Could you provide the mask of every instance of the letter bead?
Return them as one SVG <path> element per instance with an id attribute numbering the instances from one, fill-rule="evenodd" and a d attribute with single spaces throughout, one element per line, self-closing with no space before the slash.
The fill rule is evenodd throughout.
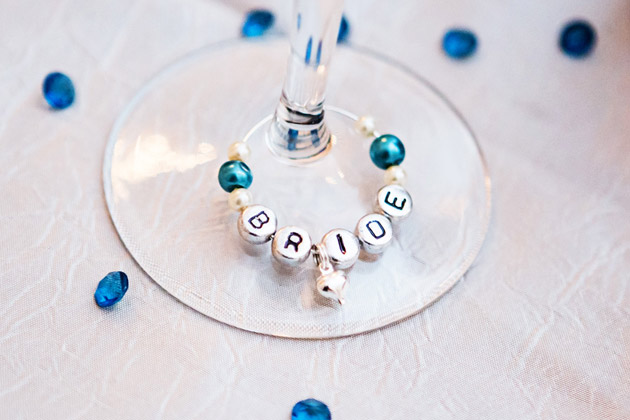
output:
<path id="1" fill-rule="evenodd" d="M 357 261 L 360 251 L 360 246 L 359 241 L 353 233 L 344 229 L 333 229 L 324 236 L 322 240 L 322 244 L 331 262 L 338 268 L 349 268 Z"/>
<path id="2" fill-rule="evenodd" d="M 385 248 L 389 245 L 393 237 L 393 229 L 390 220 L 382 214 L 374 213 L 365 216 L 360 219 L 356 228 L 356 232 L 362 247 L 368 254 L 378 254 L 383 252 Z"/>
<path id="3" fill-rule="evenodd" d="M 310 236 L 305 230 L 294 226 L 288 226 L 278 230 L 275 235 L 272 242 L 272 255 L 277 261 L 290 266 L 296 266 L 305 261 L 309 256 L 311 251 L 312 243 Z"/>
<path id="4" fill-rule="evenodd" d="M 276 232 L 277 226 L 277 219 L 275 213 L 269 208 L 259 205 L 253 205 L 244 208 L 241 213 L 238 220 L 238 229 L 240 236 L 248 242 L 254 244 L 262 244 L 268 242 Z"/>
<path id="5" fill-rule="evenodd" d="M 389 217 L 393 221 L 402 220 L 410 214 L 413 205 L 411 197 L 407 191 L 402 187 L 398 185 L 389 185 L 380 189 L 377 195 L 377 203 L 378 211 Z"/>

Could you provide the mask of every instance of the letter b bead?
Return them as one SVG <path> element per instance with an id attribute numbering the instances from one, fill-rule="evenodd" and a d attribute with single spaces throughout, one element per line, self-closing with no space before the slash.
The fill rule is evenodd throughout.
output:
<path id="1" fill-rule="evenodd" d="M 254 244 L 262 244 L 269 241 L 276 231 L 277 227 L 277 221 L 275 213 L 269 208 L 259 205 L 252 205 L 243 209 L 238 220 L 238 229 L 240 236 L 248 242 Z"/>

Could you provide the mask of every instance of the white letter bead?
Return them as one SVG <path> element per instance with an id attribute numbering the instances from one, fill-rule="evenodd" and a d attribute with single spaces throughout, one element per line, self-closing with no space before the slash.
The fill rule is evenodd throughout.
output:
<path id="1" fill-rule="evenodd" d="M 412 200 L 408 192 L 402 187 L 398 185 L 389 185 L 380 189 L 377 196 L 377 205 L 380 212 L 389 217 L 394 221 L 403 219 L 410 214 L 412 207 Z"/>
<path id="2" fill-rule="evenodd" d="M 277 225 L 277 219 L 275 213 L 268 208 L 260 205 L 252 205 L 243 209 L 238 220 L 238 229 L 240 236 L 248 242 L 254 244 L 262 244 L 269 241 L 276 231 Z"/>
<path id="3" fill-rule="evenodd" d="M 382 214 L 372 213 L 361 218 L 358 223 L 356 229 L 357 235 L 362 247 L 367 253 L 374 254 L 380 254 L 389 245 L 393 237 L 393 229 L 390 220 Z"/>
<path id="4" fill-rule="evenodd" d="M 310 236 L 304 229 L 292 226 L 288 226 L 278 230 L 275 235 L 272 242 L 272 255 L 277 261 L 290 266 L 296 266 L 305 261 L 309 256 L 311 251 L 312 243 Z"/>
<path id="5" fill-rule="evenodd" d="M 360 251 L 360 246 L 359 241 L 354 234 L 344 229 L 333 229 L 324 236 L 322 240 L 322 244 L 331 262 L 339 268 L 349 268 L 357 261 Z"/>

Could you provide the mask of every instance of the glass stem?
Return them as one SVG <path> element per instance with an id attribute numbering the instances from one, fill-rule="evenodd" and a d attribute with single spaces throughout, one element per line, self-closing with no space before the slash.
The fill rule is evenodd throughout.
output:
<path id="1" fill-rule="evenodd" d="M 325 123 L 324 114 L 324 103 L 328 69 L 336 44 L 343 8 L 343 0 L 293 0 L 293 14 L 290 35 L 291 52 L 288 61 L 287 72 L 281 96 L 267 135 L 268 144 L 275 155 L 293 161 L 310 161 L 324 155 L 331 145 L 331 134 Z"/>

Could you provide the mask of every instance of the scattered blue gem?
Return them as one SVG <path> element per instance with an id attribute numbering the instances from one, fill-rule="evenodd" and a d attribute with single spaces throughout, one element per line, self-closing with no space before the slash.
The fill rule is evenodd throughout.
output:
<path id="1" fill-rule="evenodd" d="M 349 23 L 345 16 L 342 15 L 341 21 L 338 34 L 337 43 L 342 43 L 346 42 L 349 35 Z"/>
<path id="2" fill-rule="evenodd" d="M 242 28 L 242 35 L 245 37 L 257 37 L 261 36 L 269 30 L 274 25 L 275 17 L 271 11 L 263 9 L 250 10 L 246 15 Z"/>
<path id="3" fill-rule="evenodd" d="M 219 171 L 218 178 L 220 186 L 227 192 L 231 192 L 237 188 L 249 188 L 253 180 L 253 176 L 249 167 L 243 162 L 234 160 L 225 162 L 220 168 Z"/>
<path id="4" fill-rule="evenodd" d="M 405 157 L 405 148 L 401 140 L 396 136 L 389 134 L 385 134 L 375 139 L 370 146 L 370 156 L 374 164 L 381 169 L 386 169 L 392 166 L 401 164 Z"/>
<path id="5" fill-rule="evenodd" d="M 309 399 L 297 402 L 292 410 L 291 419 L 294 420 L 331 420 L 331 414 L 329 409 L 326 404 L 314 399 Z"/>
<path id="6" fill-rule="evenodd" d="M 477 47 L 477 39 L 475 35 L 472 31 L 465 29 L 450 29 L 444 34 L 442 45 L 444 50 L 449 57 L 456 59 L 464 59 L 474 54 Z"/>
<path id="7" fill-rule="evenodd" d="M 75 96 L 75 91 L 74 86 L 70 78 L 62 73 L 54 72 L 49 74 L 48 74 L 44 80 L 42 88 L 44 97 L 50 106 L 55 109 L 64 109 L 70 106 L 74 102 Z"/>
<path id="8" fill-rule="evenodd" d="M 104 277 L 99 283 L 94 295 L 94 299 L 99 307 L 109 307 L 120 301 L 125 294 L 128 288 L 128 276 L 123 272 L 117 271 L 115 272 L 111 272 Z"/>
<path id="9" fill-rule="evenodd" d="M 563 52 L 567 55 L 574 58 L 581 58 L 590 54 L 596 42 L 596 33 L 591 24 L 586 21 L 580 20 L 575 20 L 566 24 L 561 33 L 559 41 L 559 45 Z"/>

